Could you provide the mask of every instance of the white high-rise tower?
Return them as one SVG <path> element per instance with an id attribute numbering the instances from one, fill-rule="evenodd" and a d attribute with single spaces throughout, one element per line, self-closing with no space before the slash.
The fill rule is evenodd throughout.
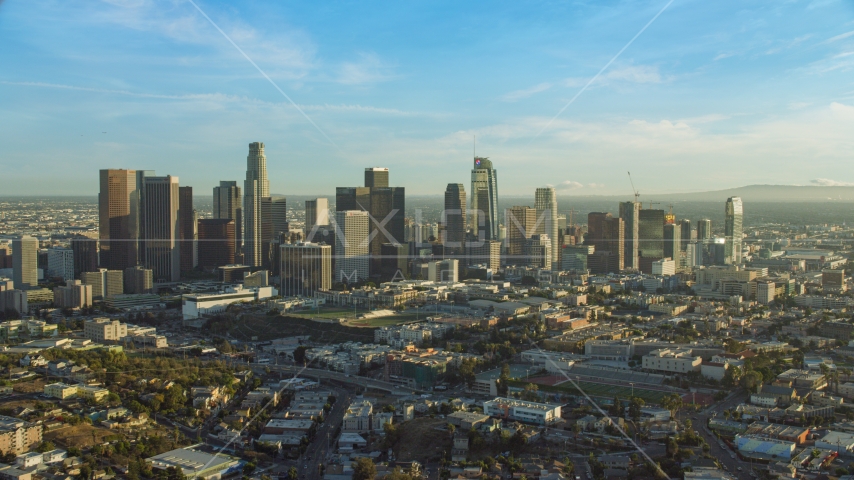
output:
<path id="1" fill-rule="evenodd" d="M 743 205 L 741 197 L 731 197 L 726 201 L 725 216 L 725 237 L 724 264 L 731 264 L 740 265 L 742 261 L 743 223 Z"/>

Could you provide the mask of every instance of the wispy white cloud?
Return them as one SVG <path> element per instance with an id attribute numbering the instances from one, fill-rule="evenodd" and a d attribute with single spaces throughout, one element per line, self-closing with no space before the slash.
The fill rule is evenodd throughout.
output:
<path id="1" fill-rule="evenodd" d="M 782 41 L 772 48 L 766 50 L 765 54 L 770 55 L 778 53 L 785 50 L 793 48 L 811 38 L 813 36 L 810 34 L 806 34 L 787 41 Z"/>
<path id="2" fill-rule="evenodd" d="M 585 186 L 581 183 L 576 181 L 566 180 L 554 186 L 556 190 L 575 190 L 583 188 Z"/>
<path id="3" fill-rule="evenodd" d="M 273 106 L 282 106 L 283 102 L 271 102 L 244 96 L 216 93 L 170 94 L 162 94 L 90 87 L 40 82 L 22 82 L 0 81 L 0 84 L 8 85 L 88 92 L 95 94 L 115 95 L 149 99 L 155 99 L 179 101 L 199 101 L 224 103 L 248 103 Z M 398 109 L 369 106 L 357 104 L 340 104 L 302 105 L 298 106 L 307 111 L 353 113 L 371 113 L 395 116 L 436 116 L 439 114 L 402 111 Z"/>
<path id="4" fill-rule="evenodd" d="M 723 59 L 728 58 L 734 55 L 733 53 L 721 53 L 714 57 L 713 61 L 718 61 Z"/>
<path id="5" fill-rule="evenodd" d="M 787 106 L 791 110 L 799 110 L 813 105 L 813 103 L 811 102 L 792 102 Z"/>
<path id="6" fill-rule="evenodd" d="M 819 186 L 854 186 L 854 182 L 845 182 L 824 178 L 818 178 L 810 181 L 811 184 Z"/>
<path id="7" fill-rule="evenodd" d="M 818 74 L 823 74 L 839 70 L 849 70 L 854 67 L 854 51 L 844 51 L 846 52 L 837 53 L 818 61 L 811 63 L 806 69 L 807 73 Z"/>
<path id="8" fill-rule="evenodd" d="M 695 117 L 691 117 L 683 119 L 678 120 L 677 123 L 682 123 L 690 125 L 694 125 L 710 123 L 723 121 L 731 118 L 731 116 L 720 114 L 708 114 Z"/>
<path id="9" fill-rule="evenodd" d="M 236 60 L 239 56 L 189 3 L 181 1 L 159 2 L 152 0 L 103 0 L 99 7 L 97 3 L 84 10 L 84 21 L 97 24 L 110 24 L 162 36 L 174 42 L 212 47 L 219 56 Z M 212 11 L 207 12 L 238 45 L 274 78 L 297 79 L 304 77 L 318 66 L 315 44 L 298 28 L 283 28 L 273 32 L 261 32 L 237 18 Z"/>
<path id="10" fill-rule="evenodd" d="M 394 75 L 392 67 L 381 59 L 376 53 L 370 52 L 362 52 L 357 55 L 356 61 L 345 62 L 340 65 L 337 78 L 337 82 L 348 85 L 355 85 L 384 82 L 397 78 L 399 77 Z"/>
<path id="11" fill-rule="evenodd" d="M 847 32 L 837 35 L 826 40 L 822 43 L 831 43 L 848 38 L 852 36 L 854 36 L 854 30 Z"/>
<path id="12" fill-rule="evenodd" d="M 629 66 L 612 70 L 601 77 L 602 81 L 621 81 L 633 83 L 660 83 L 662 79 L 657 66 L 640 65 L 636 66 Z"/>
<path id="13" fill-rule="evenodd" d="M 509 92 L 500 97 L 505 101 L 512 102 L 520 100 L 548 90 L 552 87 L 551 83 L 544 82 L 529 88 Z"/>

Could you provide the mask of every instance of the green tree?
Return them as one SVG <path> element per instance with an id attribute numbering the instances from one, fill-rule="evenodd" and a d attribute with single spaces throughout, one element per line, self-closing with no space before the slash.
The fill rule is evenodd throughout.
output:
<path id="1" fill-rule="evenodd" d="M 301 365 L 304 364 L 306 356 L 305 354 L 308 348 L 304 346 L 299 346 L 294 350 L 293 355 L 295 364 Z"/>
<path id="2" fill-rule="evenodd" d="M 371 459 L 366 457 L 361 457 L 353 465 L 353 473 L 352 480 L 373 480 L 377 473 L 376 467 Z"/>
<path id="3" fill-rule="evenodd" d="M 43 453 L 51 451 L 55 449 L 56 448 L 52 441 L 44 441 L 37 447 L 36 451 L 40 453 Z"/>
<path id="4" fill-rule="evenodd" d="M 741 379 L 741 386 L 750 392 L 756 392 L 762 384 L 763 378 L 762 374 L 754 370 L 749 370 L 744 373 Z"/>
<path id="5" fill-rule="evenodd" d="M 502 396 L 506 396 L 508 391 L 510 376 L 510 372 L 508 363 L 504 363 L 501 368 L 501 372 L 497 382 L 497 388 L 498 394 Z"/>

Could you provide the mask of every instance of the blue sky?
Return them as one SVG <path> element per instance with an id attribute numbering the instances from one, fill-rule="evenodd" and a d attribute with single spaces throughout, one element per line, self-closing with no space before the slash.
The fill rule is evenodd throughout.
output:
<path id="1" fill-rule="evenodd" d="M 854 2 L 838 0 L 780 1 L 676 0 L 552 123 L 553 117 L 667 4 L 667 0 L 548 2 L 365 2 L 195 1 L 199 6 L 319 127 L 315 129 L 188 0 L 122 0 L 71 2 L 56 0 L 7 0 L 0 5 L 0 166 L 3 194 L 96 194 L 99 168 L 142 168 L 176 176 L 205 195 L 218 180 L 243 180 L 248 142 L 265 141 L 273 193 L 333 195 L 335 186 L 361 185 L 364 166 L 389 166 L 393 183 L 413 194 L 440 194 L 448 182 L 469 184 L 473 135 L 477 136 L 477 154 L 490 157 L 498 169 L 500 194 L 532 194 L 535 187 L 552 184 L 563 194 L 631 194 L 625 172 L 630 169 L 639 191 L 660 192 L 719 189 L 751 184 L 848 184 L 854 180 Z"/>

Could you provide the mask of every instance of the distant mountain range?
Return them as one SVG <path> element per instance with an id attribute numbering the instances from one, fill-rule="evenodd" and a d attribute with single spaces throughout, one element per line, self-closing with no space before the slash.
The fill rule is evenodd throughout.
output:
<path id="1" fill-rule="evenodd" d="M 728 197 L 737 196 L 741 197 L 744 202 L 776 202 L 780 203 L 791 202 L 854 202 L 854 186 L 806 186 L 784 185 L 751 185 L 742 187 L 713 191 L 663 194 L 640 192 L 640 202 L 652 202 L 725 202 Z M 584 195 L 589 198 L 597 198 L 603 200 L 625 201 L 633 199 L 632 194 L 618 196 L 614 195 L 600 196 Z M 583 195 L 559 195 L 559 198 L 563 196 L 577 198 Z"/>

